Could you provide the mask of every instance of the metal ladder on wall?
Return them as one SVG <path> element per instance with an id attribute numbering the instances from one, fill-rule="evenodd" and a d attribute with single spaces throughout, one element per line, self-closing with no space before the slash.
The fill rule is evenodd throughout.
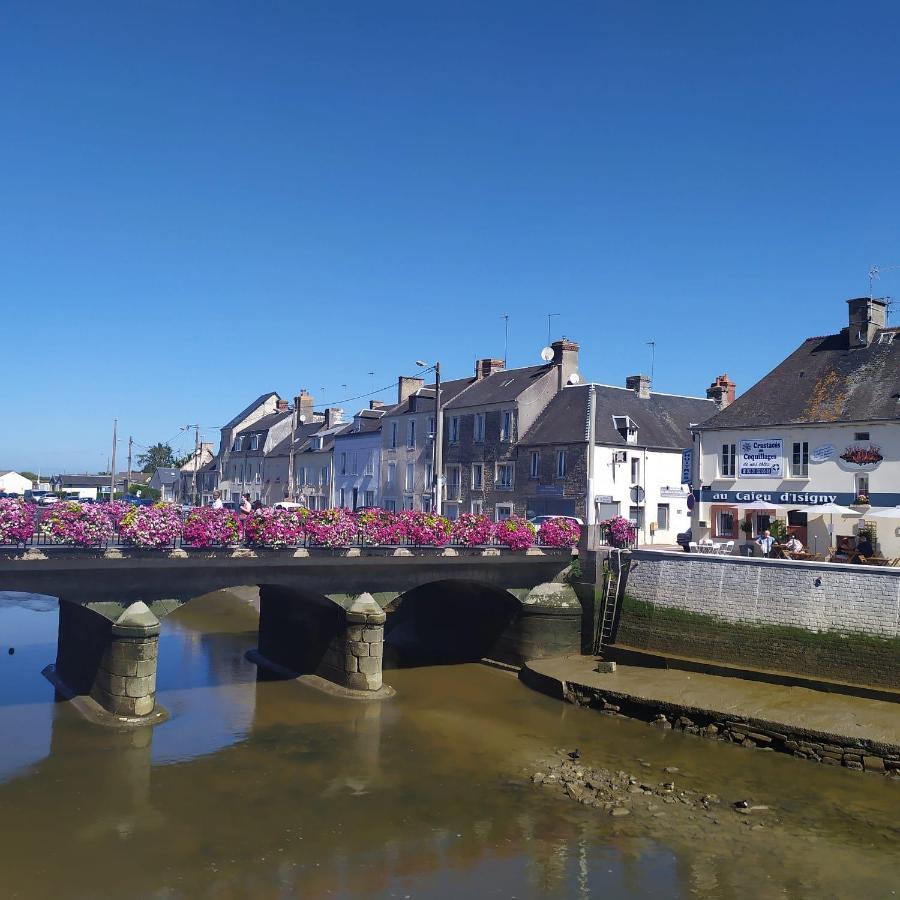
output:
<path id="1" fill-rule="evenodd" d="M 599 624 L 599 629 L 596 637 L 594 651 L 595 655 L 602 655 L 603 647 L 611 643 L 618 607 L 621 588 L 623 567 L 621 549 L 615 549 L 616 559 L 616 565 L 614 573 L 611 567 L 607 577 L 603 611 Z M 612 559 L 612 552 L 609 559 L 610 563 Z"/>

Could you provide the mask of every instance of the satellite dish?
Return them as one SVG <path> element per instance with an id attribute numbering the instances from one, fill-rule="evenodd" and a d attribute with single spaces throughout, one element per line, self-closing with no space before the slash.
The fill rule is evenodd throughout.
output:
<path id="1" fill-rule="evenodd" d="M 581 380 L 580 375 L 576 372 L 570 375 L 567 383 L 570 385 L 577 385 Z"/>
<path id="2" fill-rule="evenodd" d="M 544 347 L 541 352 L 540 357 L 545 361 L 549 361 L 553 359 L 554 354 L 552 348 L 548 347 Z"/>

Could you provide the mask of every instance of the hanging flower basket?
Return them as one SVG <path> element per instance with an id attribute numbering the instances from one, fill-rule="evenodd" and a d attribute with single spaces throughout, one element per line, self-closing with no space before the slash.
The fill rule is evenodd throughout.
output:
<path id="1" fill-rule="evenodd" d="M 32 538 L 34 528 L 35 506 L 20 499 L 12 498 L 0 498 L 0 544 L 24 544 Z"/>
<path id="2" fill-rule="evenodd" d="M 553 547 L 575 547 L 580 539 L 581 529 L 577 523 L 565 518 L 556 518 L 547 520 L 542 523 L 538 534 L 539 542 L 542 546 Z"/>
<path id="3" fill-rule="evenodd" d="M 119 525 L 119 533 L 123 542 L 131 546 L 148 549 L 159 549 L 175 546 L 177 539 L 181 536 L 183 524 L 180 508 L 171 503 L 158 503 L 151 506 L 133 506 L 123 516 Z"/>
<path id="4" fill-rule="evenodd" d="M 513 550 L 525 550 L 533 546 L 537 531 L 534 525 L 521 518 L 511 516 L 511 518 L 495 523 L 493 536 L 499 543 Z"/>
<path id="5" fill-rule="evenodd" d="M 192 509 L 185 520 L 182 532 L 182 545 L 196 549 L 229 546 L 239 544 L 241 539 L 241 529 L 237 515 L 232 511 L 207 507 Z"/>
<path id="6" fill-rule="evenodd" d="M 495 523 L 488 516 L 476 514 L 465 513 L 452 523 L 451 533 L 452 543 L 459 545 L 471 547 L 486 545 L 492 540 Z"/>
<path id="7" fill-rule="evenodd" d="M 305 523 L 311 513 L 304 509 L 280 509 L 263 507 L 251 514 L 244 522 L 244 531 L 246 540 L 250 545 L 275 549 L 298 546 L 303 543 L 305 535 Z"/>
<path id="8" fill-rule="evenodd" d="M 113 523 L 101 504 L 80 504 L 76 502 L 60 501 L 52 505 L 49 514 L 43 518 L 40 524 L 41 532 L 56 542 L 80 547 L 98 547 L 106 544 L 113 537 Z"/>

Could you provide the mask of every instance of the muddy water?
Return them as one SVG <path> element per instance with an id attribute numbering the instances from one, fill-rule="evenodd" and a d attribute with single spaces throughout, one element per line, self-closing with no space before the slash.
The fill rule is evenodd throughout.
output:
<path id="1" fill-rule="evenodd" d="M 236 597 L 211 594 L 163 621 L 158 698 L 173 716 L 154 730 L 118 733 L 87 724 L 67 704 L 56 704 L 39 670 L 55 657 L 56 611 L 53 602 L 7 603 L 0 599 L 0 897 L 98 898 L 475 897 L 892 897 L 900 888 L 900 784 L 607 718 L 536 695 L 506 673 L 475 665 L 404 669 L 386 673 L 398 696 L 379 705 L 337 700 L 291 682 L 259 682 L 242 653 L 255 643 L 256 611 Z M 678 785 L 772 807 L 745 828 L 723 804 L 719 826 L 708 820 L 612 818 L 529 783 L 536 761 L 557 747 L 580 747 L 586 763 L 663 779 L 663 766 L 678 766 Z"/>

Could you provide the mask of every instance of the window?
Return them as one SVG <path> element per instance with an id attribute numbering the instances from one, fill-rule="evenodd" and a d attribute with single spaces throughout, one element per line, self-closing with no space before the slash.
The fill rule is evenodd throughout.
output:
<path id="1" fill-rule="evenodd" d="M 733 510 L 720 510 L 716 515 L 716 532 L 717 536 L 730 536 L 734 534 L 735 530 L 735 516 Z"/>
<path id="2" fill-rule="evenodd" d="M 410 491 L 414 490 L 415 474 L 415 463 L 406 463 L 405 490 Z M 404 507 L 408 509 L 412 507 Z"/>
<path id="3" fill-rule="evenodd" d="M 301 466 L 297 470 L 297 477 L 296 479 L 299 486 L 302 486 L 307 484 L 306 476 L 307 472 L 306 468 Z"/>
<path id="4" fill-rule="evenodd" d="M 615 502 L 601 502 L 596 504 L 597 512 L 597 521 L 602 522 L 620 515 L 620 502 Z"/>
<path id="5" fill-rule="evenodd" d="M 475 443 L 484 442 L 485 426 L 485 413 L 476 413 L 474 417 L 474 430 L 473 439 Z"/>
<path id="6" fill-rule="evenodd" d="M 854 435 L 854 441 L 870 441 L 870 432 L 856 432 Z"/>
<path id="7" fill-rule="evenodd" d="M 259 450 L 260 435 L 259 433 L 254 433 L 251 437 L 250 450 Z"/>
<path id="8" fill-rule="evenodd" d="M 561 450 L 557 452 L 556 464 L 556 478 L 564 478 L 566 474 L 566 468 L 567 450 Z"/>
<path id="9" fill-rule="evenodd" d="M 856 491 L 857 497 L 869 497 L 869 475 L 858 475 L 855 476 Z"/>
<path id="10" fill-rule="evenodd" d="M 421 507 L 423 512 L 430 513 L 431 511 L 431 505 L 432 499 L 430 494 L 423 494 L 421 500 Z"/>
<path id="11" fill-rule="evenodd" d="M 243 440 L 243 436 L 237 436 L 235 440 L 233 449 L 236 451 L 240 451 L 242 448 Z"/>
<path id="12" fill-rule="evenodd" d="M 396 512 L 396 499 L 386 499 L 384 502 L 384 507 L 386 511 L 391 512 Z"/>
<path id="13" fill-rule="evenodd" d="M 495 508 L 495 521 L 504 521 L 512 517 L 513 511 L 512 505 L 508 504 L 498 504 Z"/>
<path id="14" fill-rule="evenodd" d="M 640 484 L 640 457 L 632 457 L 631 462 L 631 484 Z"/>
<path id="15" fill-rule="evenodd" d="M 390 448 L 397 448 L 397 422 L 391 422 L 390 441 Z"/>
<path id="16" fill-rule="evenodd" d="M 433 463 L 427 462 L 425 465 L 425 483 L 426 487 L 431 488 L 434 482 L 434 470 Z"/>
<path id="17" fill-rule="evenodd" d="M 415 449 L 416 443 L 416 421 L 412 419 L 407 422 L 407 449 Z"/>
<path id="18" fill-rule="evenodd" d="M 342 452 L 340 456 L 340 475 L 347 475 L 347 452 Z"/>
<path id="19" fill-rule="evenodd" d="M 389 462 L 387 468 L 387 481 L 388 485 L 393 486 L 395 485 L 396 477 L 396 462 Z"/>
<path id="20" fill-rule="evenodd" d="M 414 499 L 412 495 L 404 495 L 403 502 L 403 510 L 414 510 L 413 501 Z"/>
<path id="21" fill-rule="evenodd" d="M 644 526 L 644 507 L 640 506 L 629 506 L 629 518 L 638 530 L 642 530 Z"/>
<path id="22" fill-rule="evenodd" d="M 320 482 L 323 486 L 328 484 L 329 480 L 329 466 L 327 465 L 322 467 L 321 472 L 321 482 Z"/>
<path id="23" fill-rule="evenodd" d="M 339 506 L 342 508 L 346 507 L 345 496 L 345 489 L 340 487 L 339 496 Z"/>
<path id="24" fill-rule="evenodd" d="M 364 472 L 365 475 L 374 475 L 374 454 L 371 450 L 365 453 Z"/>
<path id="25" fill-rule="evenodd" d="M 451 416 L 450 421 L 449 435 L 448 437 L 449 443 L 458 443 L 459 437 L 459 416 Z"/>
<path id="26" fill-rule="evenodd" d="M 725 478 L 731 478 L 735 477 L 736 469 L 736 444 L 722 444 L 721 463 L 721 476 Z"/>
<path id="27" fill-rule="evenodd" d="M 473 463 L 472 468 L 472 488 L 475 490 L 483 490 L 483 464 L 479 463 Z"/>
<path id="28" fill-rule="evenodd" d="M 809 446 L 808 442 L 793 442 L 791 472 L 794 477 L 807 477 L 809 473 Z"/>
<path id="29" fill-rule="evenodd" d="M 498 490 L 511 490 L 513 486 L 513 474 L 514 468 L 512 463 L 498 463 L 496 467 L 496 472 L 495 485 Z"/>
<path id="30" fill-rule="evenodd" d="M 435 422 L 436 421 L 434 416 L 430 416 L 428 419 L 428 438 L 434 438 L 436 429 Z"/>
<path id="31" fill-rule="evenodd" d="M 366 490 L 364 493 L 364 505 L 370 507 L 375 505 L 375 492 L 372 490 Z"/>
<path id="32" fill-rule="evenodd" d="M 461 489 L 461 470 L 459 465 L 448 465 L 446 468 L 446 477 L 447 481 L 446 492 L 447 499 L 456 500 L 460 499 Z"/>
<path id="33" fill-rule="evenodd" d="M 510 441 L 512 438 L 512 411 L 506 410 L 501 413 L 500 441 Z"/>
<path id="34" fill-rule="evenodd" d="M 259 484 L 261 481 L 261 466 L 256 469 L 254 477 L 255 484 Z"/>
<path id="35" fill-rule="evenodd" d="M 483 515 L 483 500 L 471 500 L 471 513 L 475 515 Z"/>
<path id="36" fill-rule="evenodd" d="M 670 509 L 669 504 L 657 504 L 657 518 L 656 522 L 658 531 L 665 531 L 669 529 L 670 515 Z"/>
<path id="37" fill-rule="evenodd" d="M 451 521 L 457 520 L 459 516 L 459 505 L 455 503 L 448 503 L 445 507 L 444 512 L 447 518 Z"/>
<path id="38" fill-rule="evenodd" d="M 531 451 L 530 456 L 530 477 L 534 479 L 539 478 L 540 468 L 540 455 L 539 451 Z"/>

